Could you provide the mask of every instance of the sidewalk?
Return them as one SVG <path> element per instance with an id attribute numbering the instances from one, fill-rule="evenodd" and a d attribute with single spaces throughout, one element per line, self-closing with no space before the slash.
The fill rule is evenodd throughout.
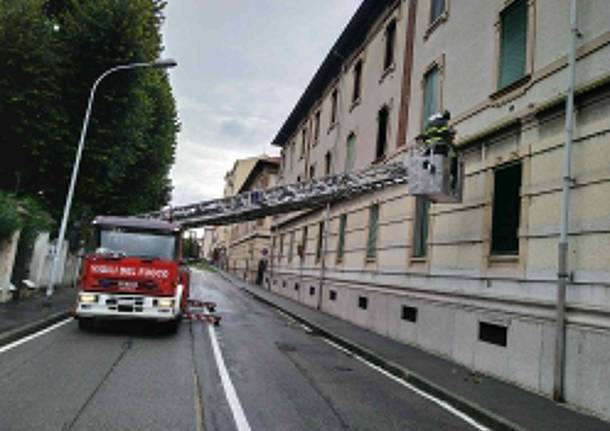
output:
<path id="1" fill-rule="evenodd" d="M 572 431 L 610 431 L 610 424 L 599 419 L 582 413 L 543 397 L 491 377 L 474 374 L 468 369 L 448 360 L 372 332 L 327 314 L 238 279 L 220 270 L 219 273 L 233 284 L 246 290 L 262 301 L 285 312 L 294 318 L 305 323 L 324 336 L 431 394 L 444 400 L 468 414 L 493 430 Z"/>
<path id="2" fill-rule="evenodd" d="M 76 297 L 77 289 L 70 287 L 57 288 L 53 296 L 51 306 L 43 307 L 44 291 L 37 292 L 35 296 L 28 298 L 0 304 L 0 346 L 4 345 L 28 335 L 65 318 L 69 316 L 69 309 L 74 305 Z"/>

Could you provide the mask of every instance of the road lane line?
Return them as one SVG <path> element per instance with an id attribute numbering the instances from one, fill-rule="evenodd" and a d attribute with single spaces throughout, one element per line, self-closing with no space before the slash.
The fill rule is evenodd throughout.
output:
<path id="1" fill-rule="evenodd" d="M 54 324 L 44 329 L 20 339 L 6 345 L 0 348 L 0 354 L 19 346 L 20 345 L 39 337 L 48 333 L 68 323 L 74 319 L 71 317 L 64 320 Z"/>
<path id="2" fill-rule="evenodd" d="M 456 416 L 475 428 L 480 431 L 491 431 L 491 429 L 485 426 L 463 412 L 444 401 L 431 395 L 396 376 L 356 354 L 328 339 L 324 338 L 323 339 L 326 343 L 339 350 L 358 360 L 371 368 L 421 396 L 434 403 Z"/>
<path id="3" fill-rule="evenodd" d="M 252 431 L 243 410 L 236 392 L 231 380 L 222 355 L 218 342 L 215 330 L 213 325 L 208 325 L 211 343 L 218 370 L 221 378 L 222 385 L 235 422 L 238 431 Z"/>

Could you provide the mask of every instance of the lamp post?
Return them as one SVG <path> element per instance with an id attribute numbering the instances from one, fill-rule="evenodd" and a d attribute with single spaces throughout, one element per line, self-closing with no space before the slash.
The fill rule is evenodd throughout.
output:
<path id="1" fill-rule="evenodd" d="M 46 292 L 46 296 L 47 302 L 53 294 L 55 281 L 57 274 L 68 220 L 81 159 L 83 148 L 91 111 L 96 89 L 101 81 L 107 76 L 117 71 L 124 70 L 147 67 L 160 68 L 169 68 L 177 66 L 177 62 L 172 59 L 163 59 L 150 62 L 133 63 L 115 66 L 102 73 L 96 80 L 91 88 L 87 108 L 82 127 L 80 138 L 67 195 L 60 228 L 51 274 Z"/>

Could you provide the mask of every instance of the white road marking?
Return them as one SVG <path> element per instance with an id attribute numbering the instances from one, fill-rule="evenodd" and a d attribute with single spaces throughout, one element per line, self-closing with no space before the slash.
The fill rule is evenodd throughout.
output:
<path id="1" fill-rule="evenodd" d="M 35 333 L 15 341 L 4 346 L 0 348 L 0 354 L 19 346 L 20 345 L 39 337 L 48 333 L 68 323 L 74 319 L 70 317 L 53 325 L 46 328 Z"/>
<path id="2" fill-rule="evenodd" d="M 491 431 L 490 429 L 477 421 L 463 412 L 444 401 L 435 397 L 412 385 L 400 378 L 394 375 L 354 353 L 328 339 L 324 338 L 323 340 L 328 344 L 341 351 L 353 357 L 366 365 L 410 390 L 436 404 L 480 431 Z"/>
<path id="3" fill-rule="evenodd" d="M 211 342 L 213 351 L 223 387 L 230 408 L 238 431 L 252 431 L 243 410 L 240 402 L 227 370 L 217 339 L 215 330 L 213 325 L 208 325 Z"/>

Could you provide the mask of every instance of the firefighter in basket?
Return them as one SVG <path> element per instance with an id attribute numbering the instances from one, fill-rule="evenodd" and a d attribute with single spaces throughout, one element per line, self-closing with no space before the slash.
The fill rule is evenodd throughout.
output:
<path id="1" fill-rule="evenodd" d="M 429 117 L 428 122 L 423 133 L 416 138 L 417 142 L 424 147 L 424 155 L 428 155 L 435 154 L 450 158 L 450 183 L 452 190 L 457 186 L 458 166 L 458 161 L 456 149 L 454 145 L 455 130 L 449 124 L 451 117 L 450 112 L 446 110 L 445 111 L 436 113 Z M 425 161 L 424 169 L 429 170 L 434 174 L 434 166 Z"/>

